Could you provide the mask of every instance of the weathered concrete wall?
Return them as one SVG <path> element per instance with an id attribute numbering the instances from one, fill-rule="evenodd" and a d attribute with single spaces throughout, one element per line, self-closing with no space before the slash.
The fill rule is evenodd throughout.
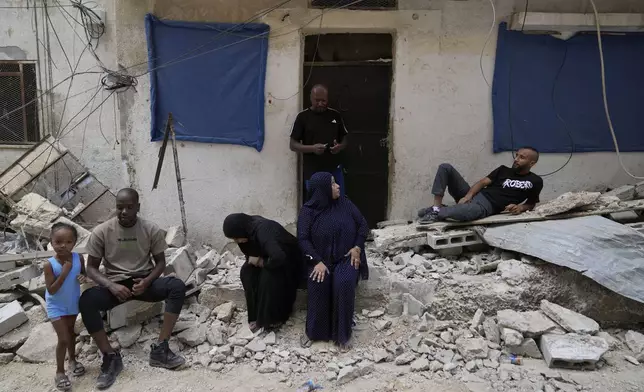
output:
<path id="1" fill-rule="evenodd" d="M 84 29 L 71 18 L 80 20 L 77 10 L 71 7 L 59 8 L 50 2 L 46 12 L 41 1 L 35 9 L 33 1 L 15 0 L 5 4 L 16 8 L 0 9 L 0 59 L 36 61 L 40 76 L 38 83 L 39 106 L 43 109 L 45 115 L 40 117 L 43 135 L 51 133 L 61 135 L 61 140 L 82 163 L 109 188 L 116 189 L 126 184 L 122 169 L 119 131 L 115 121 L 115 95 L 108 98 L 109 92 L 99 89 L 100 73 L 85 73 L 69 78 L 75 68 L 77 73 L 98 72 L 97 61 L 85 47 L 86 43 Z M 115 36 L 114 3 L 109 0 L 93 2 L 106 12 L 106 31 L 95 51 L 106 67 L 115 68 Z M 31 146 L 0 146 L 0 172 L 6 168 Z M 97 109 L 102 100 L 106 100 L 101 109 Z"/>
<path id="2" fill-rule="evenodd" d="M 500 164 L 510 164 L 511 154 L 492 154 L 492 124 L 490 92 L 479 71 L 479 55 L 492 21 L 491 10 L 488 1 L 402 1 L 398 11 L 376 12 L 337 10 L 324 14 L 322 32 L 387 32 L 395 35 L 395 49 L 392 115 L 392 145 L 390 218 L 411 217 L 418 207 L 430 202 L 429 188 L 433 173 L 441 162 L 449 161 L 459 168 L 468 180 L 475 181 Z M 318 32 L 320 10 L 307 10 L 304 0 L 289 3 L 290 9 L 277 9 L 261 19 L 272 27 L 266 85 L 266 143 L 262 153 L 244 147 L 181 142 L 180 155 L 191 240 L 223 245 L 220 224 L 228 213 L 238 211 L 265 215 L 287 224 L 296 220 L 296 156 L 288 150 L 288 131 L 300 106 L 299 96 L 282 100 L 300 90 L 301 77 L 302 34 Z M 130 181 L 143 191 L 143 210 L 150 217 L 166 225 L 178 222 L 179 217 L 172 161 L 164 167 L 160 189 L 149 193 L 159 145 L 149 143 L 149 86 L 147 78 L 141 78 L 137 92 L 122 94 L 121 126 L 127 151 Z M 121 65 L 145 62 L 146 52 L 143 18 L 146 12 L 153 12 L 160 17 L 179 20 L 228 22 L 243 21 L 274 3 L 268 0 L 238 2 L 194 0 L 190 1 L 164 0 L 133 1 L 119 0 L 117 4 L 118 61 Z M 618 166 L 616 155 L 610 153 L 576 154 L 565 169 L 546 180 L 544 198 L 550 198 L 565 191 L 613 186 L 629 182 Z M 587 12 L 591 10 L 588 0 L 536 0 L 530 2 L 530 11 Z M 644 2 L 628 0 L 615 1 L 597 0 L 600 12 L 644 12 Z M 566 154 L 544 154 L 536 171 L 543 173 L 559 167 L 567 158 Z M 506 19 L 515 10 L 523 11 L 523 1 L 499 0 L 497 4 L 497 20 Z M 483 60 L 484 70 L 491 80 L 496 33 L 492 35 Z M 643 154 L 625 154 L 625 162 L 635 173 L 644 173 Z"/>

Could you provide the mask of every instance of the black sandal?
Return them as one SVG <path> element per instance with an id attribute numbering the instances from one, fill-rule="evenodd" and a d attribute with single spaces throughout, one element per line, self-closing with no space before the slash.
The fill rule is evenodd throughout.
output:
<path id="1" fill-rule="evenodd" d="M 68 378 L 66 374 L 57 374 L 55 378 L 56 388 L 57 390 L 62 391 L 67 391 L 71 390 L 71 383 Z"/>
<path id="2" fill-rule="evenodd" d="M 78 377 L 79 377 L 85 374 L 86 370 L 82 363 L 81 363 L 77 361 L 71 361 L 73 362 L 69 362 L 69 367 L 71 371 L 73 376 Z"/>

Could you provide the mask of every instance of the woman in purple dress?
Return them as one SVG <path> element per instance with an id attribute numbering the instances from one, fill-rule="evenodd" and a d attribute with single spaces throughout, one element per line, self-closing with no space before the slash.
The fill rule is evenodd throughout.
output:
<path id="1" fill-rule="evenodd" d="M 306 327 L 306 334 L 302 336 L 301 343 L 304 347 L 310 346 L 312 341 L 325 341 L 332 340 L 343 349 L 348 349 L 351 336 L 355 299 L 355 292 L 358 280 L 368 278 L 368 271 L 364 248 L 365 241 L 368 234 L 367 222 L 355 205 L 346 197 L 341 197 L 339 187 L 330 173 L 319 172 L 313 175 L 309 182 L 310 200 L 303 206 L 298 219 L 298 241 L 308 263 L 308 278 L 307 282 L 308 300 Z"/>

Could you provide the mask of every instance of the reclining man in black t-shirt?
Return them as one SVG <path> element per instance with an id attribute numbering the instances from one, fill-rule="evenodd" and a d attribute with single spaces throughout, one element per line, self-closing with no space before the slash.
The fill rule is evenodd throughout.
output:
<path id="1" fill-rule="evenodd" d="M 456 170 L 449 164 L 441 164 L 436 174 L 432 190 L 434 197 L 434 206 L 419 210 L 419 223 L 425 224 L 448 219 L 458 221 L 472 221 L 503 212 L 518 214 L 531 210 L 539 200 L 539 196 L 543 186 L 543 179 L 529 170 L 537 163 L 539 156 L 538 151 L 531 147 L 523 147 L 517 151 L 512 169 L 502 165 L 471 187 Z M 441 206 L 446 189 L 458 205 L 447 207 Z"/>

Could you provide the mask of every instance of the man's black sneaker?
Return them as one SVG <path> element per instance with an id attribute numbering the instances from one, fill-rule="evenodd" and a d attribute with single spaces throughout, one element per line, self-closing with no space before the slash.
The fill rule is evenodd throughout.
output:
<path id="1" fill-rule="evenodd" d="M 433 207 L 429 207 L 427 208 L 423 208 L 418 211 L 418 218 L 421 219 L 426 215 L 432 211 Z"/>
<path id="2" fill-rule="evenodd" d="M 164 341 L 157 344 L 151 344 L 151 349 L 149 362 L 150 366 L 155 367 L 159 367 L 167 369 L 175 369 L 181 366 L 185 363 L 185 359 L 180 356 L 175 354 L 169 347 L 168 341 Z"/>
<path id="3" fill-rule="evenodd" d="M 419 219 L 418 223 L 421 224 L 429 224 L 439 221 L 438 216 L 439 210 L 431 209 L 430 211 L 421 218 Z"/>
<path id="4" fill-rule="evenodd" d="M 101 372 L 97 379 L 97 383 L 96 385 L 99 390 L 103 390 L 108 388 L 113 385 L 121 371 L 123 370 L 123 364 L 121 355 L 117 352 L 107 354 L 103 354 L 103 361 L 101 367 Z"/>

